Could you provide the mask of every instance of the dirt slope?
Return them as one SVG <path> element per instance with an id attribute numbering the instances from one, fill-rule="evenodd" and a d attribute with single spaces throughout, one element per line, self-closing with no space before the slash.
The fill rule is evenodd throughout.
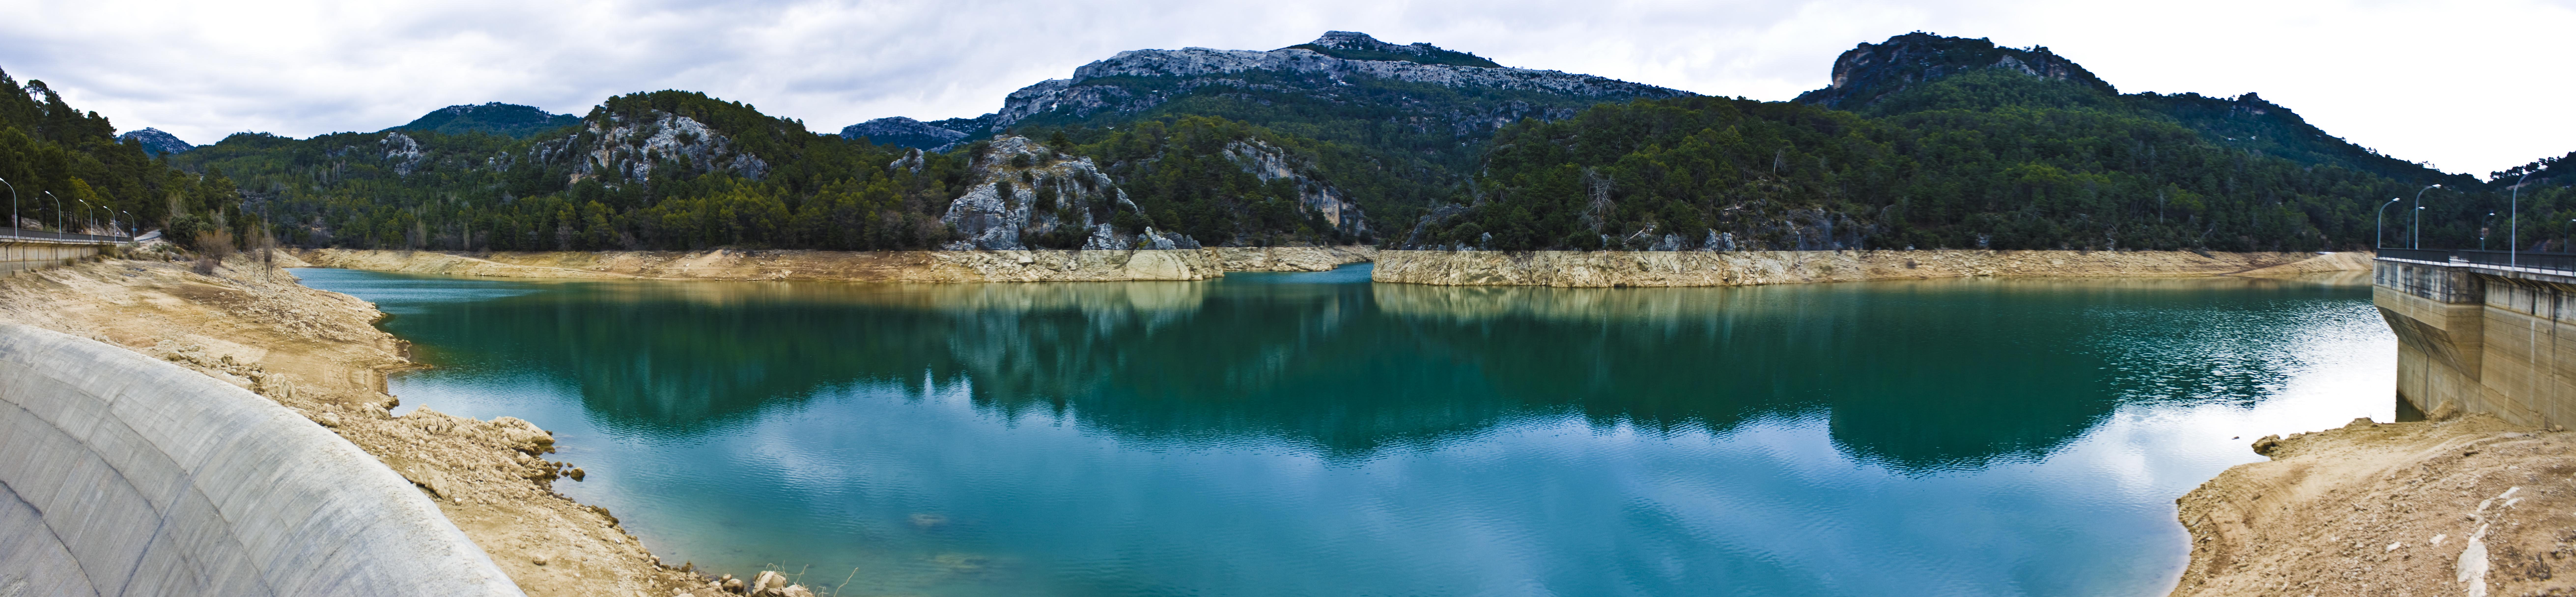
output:
<path id="1" fill-rule="evenodd" d="M 2564 432 L 2517 428 L 2482 414 L 2452 421 L 2374 424 L 2362 419 L 2340 429 L 2259 440 L 2254 446 L 2272 460 L 2236 466 L 2178 500 L 2180 518 L 2193 537 L 2192 559 L 2173 596 L 2433 595 L 2504 596 L 2576 594 L 2576 462 L 2576 437 Z"/>

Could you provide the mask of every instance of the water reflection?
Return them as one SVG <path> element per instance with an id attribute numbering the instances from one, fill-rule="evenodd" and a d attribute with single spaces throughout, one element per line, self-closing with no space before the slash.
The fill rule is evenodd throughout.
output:
<path id="1" fill-rule="evenodd" d="M 2286 365 L 2261 346 L 2269 331 L 2302 325 L 2294 316 L 2231 313 L 2226 307 L 2353 292 L 2349 284 L 2311 279 L 1965 280 L 1715 289 L 1454 288 L 1387 284 L 1283 284 L 1260 275 L 1211 283 L 860 285 L 816 283 L 596 282 L 474 282 L 479 295 L 427 294 L 440 308 L 437 325 L 391 324 L 420 345 L 427 361 L 474 369 L 497 362 L 558 375 L 606 425 L 646 434 L 703 433 L 769 406 L 802 402 L 828 388 L 863 382 L 922 391 L 943 380 L 967 380 L 974 403 L 1001 414 L 1043 413 L 1142 442 L 1261 435 L 1340 458 L 1474 434 L 1511 418 L 1577 415 L 1598 425 L 1624 423 L 1663 433 L 1686 428 L 1724 433 L 1751 419 L 1830 416 L 1834 443 L 1855 458 L 1910 470 L 1935 470 L 2042 456 L 2091 427 L 2125 399 L 2233 392 L 2242 398 L 2278 382 Z M 2215 307 L 2201 321 L 2171 322 L 2176 302 Z"/>

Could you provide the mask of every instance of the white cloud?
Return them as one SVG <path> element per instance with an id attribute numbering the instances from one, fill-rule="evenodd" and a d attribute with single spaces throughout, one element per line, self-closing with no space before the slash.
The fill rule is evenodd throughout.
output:
<path id="1" fill-rule="evenodd" d="M 1126 49 L 1198 46 L 1263 50 L 1305 42 L 1326 29 L 1362 30 L 1396 43 L 1426 41 L 1520 66 L 1584 72 L 1720 95 L 1782 100 L 1824 84 L 1833 57 L 1855 44 L 1916 30 L 2052 47 L 2128 91 L 2258 93 L 2359 144 L 2455 171 L 2487 172 L 2576 149 L 2576 116 L 2556 107 L 2576 86 L 2547 70 L 2556 33 L 2576 28 L 2576 7 L 2562 0 L 2425 3 L 2362 1 L 2224 2 L 2209 0 L 2111 3 L 1843 0 L 1801 2 L 1608 0 L 1594 2 L 1333 0 L 1297 3 L 1140 0 L 1095 3 L 1019 2 L 800 1 L 695 3 L 653 0 L 189 3 L 106 0 L 80 3 L 32 2 L 0 6 L 0 67 L 19 77 L 41 79 L 126 128 L 159 127 L 201 144 L 244 129 L 299 136 L 390 127 L 445 105 L 503 100 L 577 114 L 611 94 L 671 88 L 703 91 L 829 130 L 872 117 L 968 117 L 996 109 L 1006 92 Z"/>

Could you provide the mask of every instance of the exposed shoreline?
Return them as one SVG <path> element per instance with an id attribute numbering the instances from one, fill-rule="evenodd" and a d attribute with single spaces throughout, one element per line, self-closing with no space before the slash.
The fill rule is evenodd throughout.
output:
<path id="1" fill-rule="evenodd" d="M 2576 435 L 2513 426 L 2485 414 L 2439 422 L 2376 423 L 2361 419 L 2341 428 L 2255 441 L 2255 449 L 2272 460 L 2235 466 L 2178 499 L 2178 518 L 2192 537 L 2191 561 L 2171 594 L 2177 597 L 2285 595 L 2576 595 L 2576 560 L 2576 464 Z"/>
<path id="2" fill-rule="evenodd" d="M 1551 251 L 1512 252 L 1387 250 L 1377 253 L 1374 282 L 1461 286 L 1647 287 L 1722 286 L 1992 276 L 2149 277 L 2232 275 L 2281 275 L 2335 271 L 2366 271 L 2370 268 L 2369 253 L 2199 253 L 2172 251 L 1989 251 L 1968 250 L 1778 251 L 1719 252 Z"/>
<path id="3" fill-rule="evenodd" d="M 395 272 L 502 277 L 745 280 L 811 280 L 912 283 L 1205 280 L 1240 271 L 1327 271 L 1343 264 L 1372 261 L 1378 250 L 1364 246 L 1262 247 L 1157 250 L 909 251 L 857 252 L 792 250 L 630 251 L 600 252 L 500 252 L 476 254 L 412 251 L 317 249 L 298 252 L 298 257 L 313 266 Z"/>

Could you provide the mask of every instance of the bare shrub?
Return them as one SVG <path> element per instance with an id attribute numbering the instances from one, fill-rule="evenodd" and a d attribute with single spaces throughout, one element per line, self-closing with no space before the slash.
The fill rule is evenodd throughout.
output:
<path id="1" fill-rule="evenodd" d="M 195 247 L 200 255 L 193 269 L 200 274 L 212 275 L 224 259 L 235 253 L 235 247 L 232 236 L 228 231 L 219 229 L 198 232 L 195 239 Z"/>

